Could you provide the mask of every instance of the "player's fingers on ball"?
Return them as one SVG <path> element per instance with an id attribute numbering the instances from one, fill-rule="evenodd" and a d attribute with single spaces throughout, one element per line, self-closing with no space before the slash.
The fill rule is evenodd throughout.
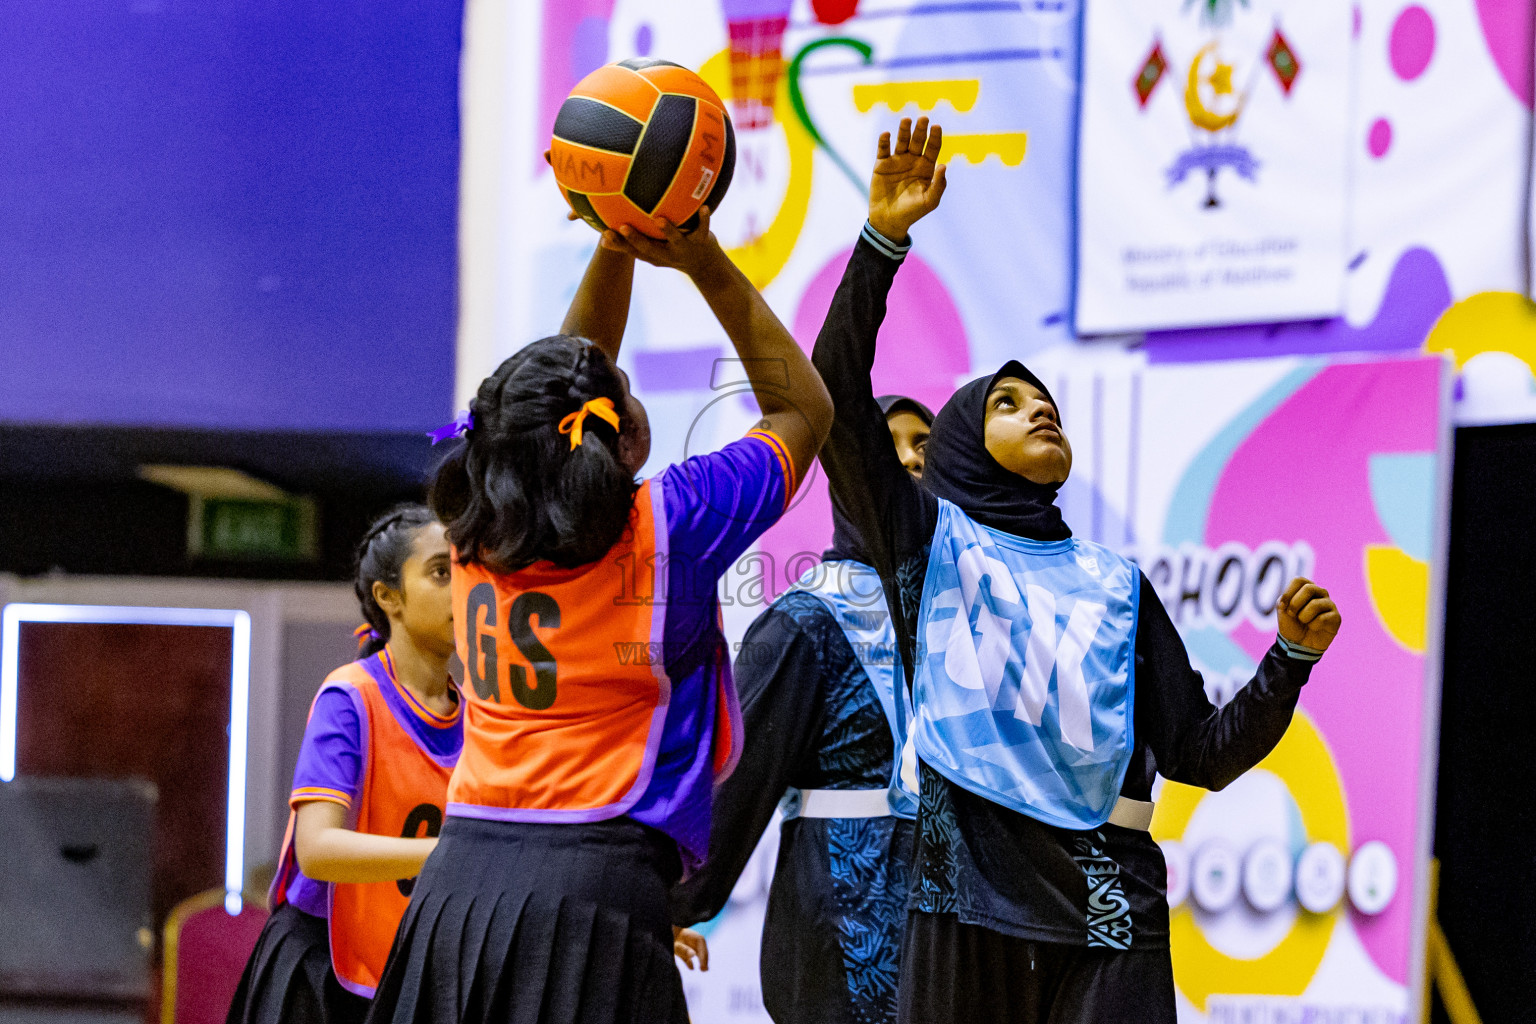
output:
<path id="1" fill-rule="evenodd" d="M 683 240 L 684 236 L 677 226 L 664 217 L 656 217 L 653 222 L 662 233 L 663 237 L 667 243 Z"/>
<path id="2" fill-rule="evenodd" d="M 701 205 L 697 213 L 698 220 L 695 232 L 707 237 L 710 229 L 710 223 L 712 215 L 711 209 L 706 205 Z"/>
<path id="3" fill-rule="evenodd" d="M 899 124 L 895 151 L 896 155 L 908 152 L 912 131 L 912 123 L 910 118 L 902 118 Z"/>
<path id="4" fill-rule="evenodd" d="M 634 248 L 622 237 L 610 231 L 604 233 L 600 240 L 599 244 L 604 248 L 614 252 L 624 254 L 633 257 L 638 255 Z"/>
<path id="5" fill-rule="evenodd" d="M 666 255 L 666 251 L 657 241 L 628 225 L 624 225 L 620 229 L 624 240 L 633 250 L 637 256 L 651 262 L 662 261 Z"/>

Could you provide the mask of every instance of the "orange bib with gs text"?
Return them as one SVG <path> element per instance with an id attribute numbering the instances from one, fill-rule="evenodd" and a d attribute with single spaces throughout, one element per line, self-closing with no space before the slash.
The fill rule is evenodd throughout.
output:
<path id="1" fill-rule="evenodd" d="M 604 558 L 572 570 L 541 562 L 514 573 L 497 573 L 479 564 L 453 564 L 452 585 L 458 651 L 465 665 L 465 745 L 449 787 L 449 814 L 509 821 L 575 822 L 603 820 L 621 815 L 639 799 L 650 783 L 671 695 L 661 647 L 665 605 L 658 582 L 665 576 L 666 528 L 659 476 L 639 486 L 629 527 Z"/>

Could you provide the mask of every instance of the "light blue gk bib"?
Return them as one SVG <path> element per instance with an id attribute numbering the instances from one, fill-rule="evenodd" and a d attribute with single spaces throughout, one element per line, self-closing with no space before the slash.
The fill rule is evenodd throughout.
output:
<path id="1" fill-rule="evenodd" d="M 923 762 L 965 789 L 1048 824 L 1071 829 L 1094 829 L 1106 823 L 1114 807 L 1133 751 L 1134 646 L 1140 590 L 1137 566 L 1106 548 L 1075 538 L 1057 542 L 1030 541 L 989 529 L 969 518 L 955 505 L 942 499 L 928 564 L 917 630 L 913 743 Z"/>
<path id="2" fill-rule="evenodd" d="M 906 741 L 913 707 L 902 675 L 894 626 L 878 573 L 873 568 L 852 560 L 827 561 L 807 571 L 792 588 L 812 594 L 826 605 L 843 632 L 874 689 L 891 730 L 895 754 L 888 798 L 892 815 L 909 819 L 916 817 L 915 761 L 905 774 L 911 777 L 911 786 L 902 784 L 903 753 L 912 754 Z"/>

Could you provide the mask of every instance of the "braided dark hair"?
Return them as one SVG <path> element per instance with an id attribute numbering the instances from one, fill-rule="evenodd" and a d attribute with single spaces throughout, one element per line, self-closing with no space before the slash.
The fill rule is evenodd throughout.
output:
<path id="1" fill-rule="evenodd" d="M 625 387 L 617 369 L 604 350 L 584 339 L 559 334 L 531 343 L 503 362 L 481 385 L 471 406 L 475 425 L 437 470 L 429 499 L 462 563 L 483 563 L 498 571 L 515 571 L 542 559 L 568 569 L 596 561 L 616 543 L 627 525 L 637 484 L 619 456 L 619 432 L 593 414 L 584 419 L 584 442 L 572 450 L 570 433 L 560 433 L 560 421 L 592 399 L 608 398 L 622 418 L 625 411 Z"/>
<path id="2" fill-rule="evenodd" d="M 397 506 L 376 520 L 364 535 L 357 548 L 354 587 L 366 622 L 372 629 L 360 645 L 359 658 L 365 658 L 382 649 L 390 638 L 390 621 L 373 594 L 373 582 L 382 582 L 393 590 L 401 588 L 403 566 L 410 556 L 418 531 L 436 520 L 430 509 L 417 502 Z"/>

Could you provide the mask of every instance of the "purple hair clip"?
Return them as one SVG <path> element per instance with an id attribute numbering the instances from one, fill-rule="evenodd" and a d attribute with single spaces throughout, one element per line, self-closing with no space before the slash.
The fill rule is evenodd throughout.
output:
<path id="1" fill-rule="evenodd" d="M 456 437 L 462 437 L 474 427 L 474 418 L 472 410 L 466 410 L 451 422 L 427 434 L 434 446 L 441 442 Z"/>

